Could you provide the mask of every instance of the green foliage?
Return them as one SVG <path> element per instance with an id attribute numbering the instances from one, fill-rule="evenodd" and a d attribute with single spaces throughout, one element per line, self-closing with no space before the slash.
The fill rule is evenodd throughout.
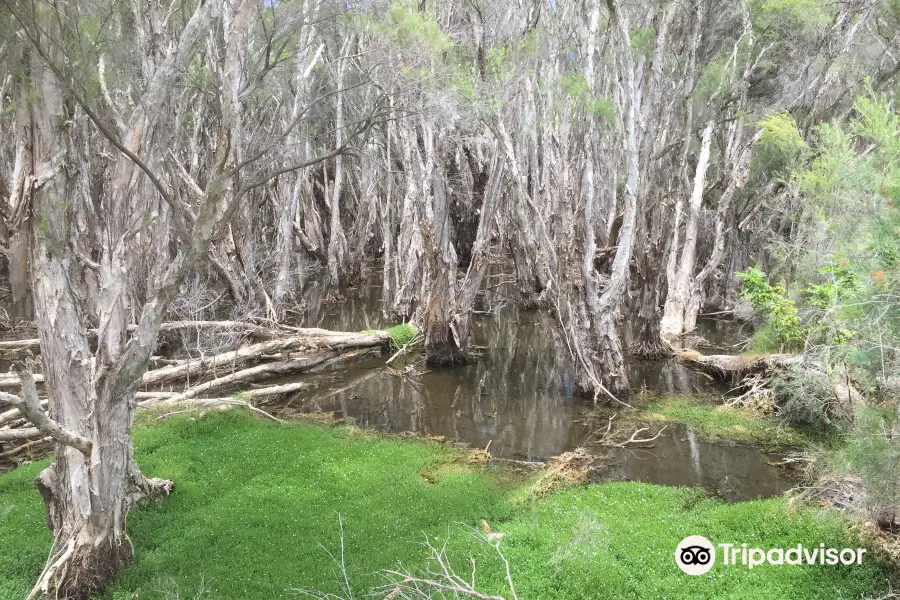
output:
<path id="1" fill-rule="evenodd" d="M 408 323 L 402 323 L 384 330 L 391 335 L 393 347 L 399 349 L 411 341 L 418 333 L 418 331 L 416 327 Z M 368 329 L 363 331 L 363 333 L 375 333 L 380 330 Z"/>
<path id="2" fill-rule="evenodd" d="M 611 99 L 605 96 L 597 96 L 592 93 L 586 80 L 580 73 L 567 73 L 560 78 L 559 83 L 561 90 L 575 102 L 576 106 L 582 109 L 589 115 L 603 118 L 610 125 L 615 125 L 615 108 Z"/>
<path id="3" fill-rule="evenodd" d="M 775 374 L 772 379 L 772 387 L 779 416 L 788 424 L 796 428 L 809 427 L 823 431 L 844 417 L 840 412 L 836 402 L 833 384 L 829 376 L 810 370 L 804 366 L 798 366 Z"/>
<path id="4" fill-rule="evenodd" d="M 704 399 L 703 397 L 683 395 L 672 395 L 663 397 L 646 408 L 642 417 L 649 420 L 661 422 L 668 421 L 689 424 L 700 437 L 710 441 L 727 442 L 738 441 L 757 444 L 768 449 L 780 449 L 799 446 L 804 442 L 796 433 L 774 421 L 760 415 L 733 407 L 724 406 L 715 398 Z"/>
<path id="5" fill-rule="evenodd" d="M 770 324 L 766 323 L 755 329 L 751 337 L 750 344 L 746 349 L 745 353 L 750 355 L 777 352 L 781 349 L 781 343 L 777 335 L 774 331 Z"/>
<path id="6" fill-rule="evenodd" d="M 713 541 L 766 547 L 803 545 L 857 546 L 835 514 L 796 509 L 789 514 L 784 499 L 727 504 L 706 497 L 700 490 L 631 483 L 612 483 L 573 488 L 537 501 L 521 503 L 518 482 L 505 474 L 459 462 L 457 454 L 434 443 L 390 439 L 356 431 L 260 421 L 234 411 L 193 418 L 178 416 L 153 427 L 136 430 L 136 458 L 147 474 L 174 478 L 176 492 L 162 504 L 136 508 L 127 520 L 137 558 L 104 597 L 117 600 L 191 597 L 204 586 L 210 599 L 292 598 L 296 587 L 340 593 L 335 564 L 325 550 L 339 554 L 339 517 L 343 521 L 344 559 L 354 596 L 361 598 L 384 581 L 376 572 L 401 565 L 412 570 L 423 568 L 425 558 L 418 543 L 424 534 L 443 537 L 453 531 L 449 553 L 461 573 L 470 571 L 469 555 L 476 559 L 479 589 L 487 593 L 502 593 L 506 570 L 493 549 L 465 534 L 459 523 L 474 527 L 483 518 L 504 535 L 500 546 L 509 559 L 519 598 L 694 599 L 698 597 L 802 600 L 820 598 L 822 590 L 844 598 L 882 595 L 888 573 L 875 557 L 859 566 L 762 567 L 751 570 L 716 567 L 708 577 L 684 577 L 672 560 L 673 549 L 685 535 L 701 533 Z M 0 598 L 24 598 L 44 564 L 51 539 L 45 525 L 41 501 L 32 480 L 48 461 L 43 461 L 0 476 Z"/>
<path id="7" fill-rule="evenodd" d="M 646 57 L 650 56 L 653 50 L 654 42 L 656 35 L 655 29 L 651 27 L 637 27 L 631 29 L 630 33 L 631 47 L 641 53 Z"/>
<path id="8" fill-rule="evenodd" d="M 790 168 L 797 162 L 808 147 L 802 136 L 794 119 L 787 113 L 777 113 L 760 120 L 759 125 L 763 130 L 755 158 L 764 165 L 767 170 L 779 176 L 785 176 Z"/>
<path id="9" fill-rule="evenodd" d="M 508 48 L 502 45 L 489 47 L 485 57 L 485 74 L 501 81 L 510 77 L 514 71 L 514 66 L 513 62 L 510 58 Z"/>
<path id="10" fill-rule="evenodd" d="M 755 30 L 764 32 L 774 40 L 784 42 L 792 38 L 802 40 L 810 39 L 814 34 L 822 30 L 830 22 L 832 9 L 828 3 L 821 0 L 751 0 L 751 16 Z"/>
<path id="11" fill-rule="evenodd" d="M 695 93 L 695 97 L 702 101 L 706 101 L 713 96 L 725 80 L 727 76 L 724 57 L 719 57 L 703 67 L 698 80 Z"/>
<path id="12" fill-rule="evenodd" d="M 862 369 L 860 375 L 873 376 L 897 364 L 900 328 L 900 214 L 900 119 L 889 98 L 870 92 L 855 99 L 853 117 L 846 123 L 821 124 L 811 137 L 811 142 L 791 167 L 789 184 L 799 187 L 803 209 L 800 225 L 803 246 L 817 249 L 818 253 L 799 254 L 797 274 L 805 286 L 804 321 L 809 323 L 807 334 L 810 342 L 819 346 L 831 361 L 836 359 Z M 794 141 L 781 143 L 789 149 L 801 147 Z M 794 135 L 782 133 L 775 138 L 793 140 Z"/>
<path id="13" fill-rule="evenodd" d="M 505 535 L 500 546 L 509 560 L 519 598 L 543 599 L 689 599 L 706 598 L 751 600 L 756 599 L 857 598 L 872 595 L 873 579 L 881 574 L 877 559 L 858 567 L 794 566 L 763 566 L 752 570 L 715 566 L 706 577 L 685 577 L 673 562 L 673 549 L 686 535 L 702 534 L 715 544 L 727 542 L 767 548 L 820 544 L 856 547 L 857 543 L 834 514 L 801 511 L 790 517 L 784 499 L 776 499 L 728 504 L 710 498 L 697 489 L 666 487 L 632 483 L 610 483 L 566 489 L 536 503 L 531 510 L 524 511 L 507 523 L 494 526 Z M 503 595 L 503 565 L 491 548 L 471 542 L 462 547 L 450 545 L 460 560 L 460 571 L 465 570 L 464 556 L 471 552 L 478 566 L 478 578 L 487 593 Z M 887 587 L 887 582 L 878 582 L 875 587 Z"/>
<path id="14" fill-rule="evenodd" d="M 836 457 L 836 463 L 841 467 L 859 475 L 866 492 L 867 508 L 876 512 L 881 509 L 900 506 L 900 445 L 897 441 L 897 437 L 900 432 L 900 420 L 896 409 L 879 409 L 860 407 L 855 413 L 855 427 L 848 437 L 848 444 Z"/>
<path id="15" fill-rule="evenodd" d="M 381 32 L 396 44 L 402 47 L 422 48 L 423 46 L 438 52 L 450 49 L 453 43 L 448 36 L 442 32 L 432 13 L 428 11 L 420 11 L 417 4 L 409 0 L 397 0 L 388 11 L 388 18 L 380 27 Z"/>
<path id="16" fill-rule="evenodd" d="M 418 330 L 413 325 L 406 323 L 402 323 L 387 329 L 388 333 L 390 333 L 395 347 L 400 348 L 404 346 L 408 343 L 418 334 Z"/>
<path id="17" fill-rule="evenodd" d="M 805 330 L 801 326 L 796 306 L 793 300 L 787 297 L 784 287 L 779 285 L 772 286 L 767 280 L 765 274 L 757 267 L 753 267 L 747 272 L 741 272 L 737 273 L 742 283 L 741 296 L 749 300 L 756 314 L 765 317 L 772 332 L 780 344 L 793 348 L 802 347 L 805 337 Z"/>

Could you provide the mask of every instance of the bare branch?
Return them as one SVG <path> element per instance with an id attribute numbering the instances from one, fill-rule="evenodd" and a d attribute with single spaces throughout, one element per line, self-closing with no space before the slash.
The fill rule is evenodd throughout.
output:
<path id="1" fill-rule="evenodd" d="M 21 397 L 3 394 L 7 400 L 14 398 L 11 402 L 16 406 L 25 418 L 35 425 L 41 436 L 49 435 L 64 445 L 72 447 L 89 456 L 92 449 L 92 443 L 89 439 L 65 429 L 48 416 L 41 408 L 34 379 L 30 371 L 21 363 L 15 363 L 13 367 L 21 379 L 23 392 Z"/>

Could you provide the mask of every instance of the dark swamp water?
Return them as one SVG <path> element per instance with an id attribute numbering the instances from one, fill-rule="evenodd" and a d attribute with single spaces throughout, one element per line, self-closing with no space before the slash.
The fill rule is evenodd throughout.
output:
<path id="1" fill-rule="evenodd" d="M 497 282 L 505 276 L 496 273 L 487 284 L 474 321 L 474 340 L 481 357 L 473 364 L 457 368 L 426 371 L 423 363 L 412 369 L 419 374 L 397 374 L 420 357 L 414 356 L 394 362 L 395 369 L 385 369 L 386 357 L 372 358 L 339 369 L 277 380 L 307 382 L 310 388 L 264 407 L 284 418 L 299 414 L 322 413 L 382 431 L 437 436 L 483 449 L 489 444 L 493 458 L 537 462 L 584 445 L 600 425 L 605 428 L 607 417 L 623 407 L 598 410 L 590 400 L 575 395 L 567 350 L 549 315 L 538 311 L 523 311 L 510 304 Z M 770 465 L 781 457 L 748 446 L 704 442 L 686 425 L 672 424 L 648 447 L 612 448 L 588 446 L 588 451 L 604 458 L 591 479 L 629 480 L 665 485 L 699 486 L 730 502 L 779 495 L 797 483 L 791 471 Z M 364 285 L 348 291 L 340 302 L 328 304 L 317 299 L 315 287 L 306 296 L 304 315 L 296 325 L 351 331 L 395 325 L 382 316 L 380 286 Z M 628 364 L 633 391 L 687 394 L 722 393 L 707 378 L 673 361 L 634 361 Z M 698 333 L 722 354 L 747 332 L 726 321 L 704 320 L 699 324 Z M 0 474 L 14 466 L 0 463 Z"/>
<path id="2" fill-rule="evenodd" d="M 345 368 L 280 380 L 308 382 L 311 388 L 266 407 L 284 416 L 301 413 L 324 413 L 382 431 L 405 432 L 442 437 L 483 449 L 489 442 L 494 458 L 532 461 L 545 459 L 586 444 L 597 425 L 596 410 L 591 400 L 576 396 L 564 341 L 556 334 L 550 315 L 536 311 L 521 311 L 504 302 L 504 295 L 488 291 L 475 318 L 474 341 L 481 355 L 474 364 L 459 368 L 424 371 L 424 364 L 418 365 L 419 374 L 397 374 L 404 369 L 400 360 L 386 370 L 384 357 L 362 361 Z M 703 442 L 687 425 L 670 425 L 648 448 L 587 448 L 606 459 L 594 479 L 630 480 L 667 485 L 701 486 L 730 502 L 783 494 L 797 482 L 790 471 L 770 465 L 780 458 L 748 446 Z M 380 315 L 381 288 L 371 285 L 351 290 L 339 304 L 310 303 L 304 325 L 349 331 L 391 326 Z M 629 366 L 632 390 L 682 394 L 721 393 L 707 378 L 673 361 L 633 361 Z M 733 323 L 707 320 L 697 330 L 714 346 L 733 344 L 739 333 Z"/>

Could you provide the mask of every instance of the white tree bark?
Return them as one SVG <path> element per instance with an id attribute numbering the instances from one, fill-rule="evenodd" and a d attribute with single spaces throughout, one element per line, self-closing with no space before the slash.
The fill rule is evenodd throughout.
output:
<path id="1" fill-rule="evenodd" d="M 685 319 L 693 289 L 698 231 L 698 224 L 710 155 L 714 123 L 710 120 L 704 129 L 688 210 L 683 244 L 680 250 L 680 258 L 668 283 L 668 291 L 661 323 L 661 331 L 664 336 L 680 335 L 685 332 Z M 671 251 L 673 255 L 679 251 L 677 246 L 678 236 L 677 230 L 673 233 L 674 241 Z"/>

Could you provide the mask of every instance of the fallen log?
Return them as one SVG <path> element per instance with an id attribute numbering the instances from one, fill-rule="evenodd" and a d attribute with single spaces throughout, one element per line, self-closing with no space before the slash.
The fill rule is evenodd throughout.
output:
<path id="1" fill-rule="evenodd" d="M 0 460 L 6 460 L 53 441 L 51 437 L 42 437 L 42 438 L 38 438 L 15 447 L 11 449 L 0 453 Z"/>
<path id="2" fill-rule="evenodd" d="M 382 331 L 368 334 L 336 332 L 320 329 L 307 329 L 300 332 L 295 332 L 289 337 L 264 342 L 209 357 L 196 359 L 180 364 L 149 371 L 143 376 L 141 384 L 144 388 L 157 386 L 188 378 L 214 374 L 217 368 L 226 367 L 231 371 L 270 357 L 269 355 L 298 351 L 337 350 L 380 346 L 390 343 L 391 337 L 389 333 Z"/>
<path id="3" fill-rule="evenodd" d="M 232 406 L 242 406 L 254 413 L 280 423 L 284 421 L 263 410 L 256 407 L 248 402 L 229 397 L 230 398 L 207 398 L 184 400 L 177 403 L 181 408 L 159 415 L 156 419 L 161 419 L 178 414 L 198 410 L 202 408 L 218 406 L 225 408 Z"/>
<path id="4" fill-rule="evenodd" d="M 15 421 L 23 418 L 20 412 L 17 408 L 13 408 L 13 409 L 0 413 L 0 427 L 5 426 Z M 48 405 L 48 400 L 45 398 L 40 400 L 40 404 L 43 409 L 46 409 Z M 0 409 L 4 409 L 7 405 L 3 404 L 2 396 L 2 392 L 0 392 Z M 9 406 L 13 405 L 11 402 Z"/>
<path id="5" fill-rule="evenodd" d="M 138 402 L 137 407 L 155 406 L 175 404 L 189 400 L 196 399 L 196 395 L 231 385 L 236 381 L 235 375 L 242 375 L 245 381 L 257 376 L 266 377 L 271 375 L 271 371 L 260 370 L 259 367 L 277 367 L 277 363 L 255 367 L 193 387 L 180 394 L 175 394 L 150 398 Z M 249 398 L 271 397 L 297 392 L 308 388 L 309 384 L 301 381 L 287 384 L 244 390 L 234 393 L 232 397 Z M 255 371 L 247 376 L 246 371 Z"/>
<path id="6" fill-rule="evenodd" d="M 17 389 L 21 388 L 21 381 L 18 375 L 14 373 L 0 374 L 0 389 Z M 33 374 L 34 381 L 37 383 L 44 383 L 44 376 L 41 374 Z"/>
<path id="7" fill-rule="evenodd" d="M 848 420 L 853 420 L 853 408 L 864 403 L 862 396 L 854 387 L 849 380 L 842 380 L 829 373 L 816 363 L 801 355 L 785 354 L 739 355 L 702 355 L 695 350 L 688 349 L 675 352 L 677 359 L 721 379 L 741 380 L 741 387 L 746 386 L 754 389 L 758 392 L 769 387 L 768 377 L 772 371 L 801 365 L 811 375 L 825 379 L 833 392 L 835 400 Z M 752 376 L 760 376 L 764 381 L 759 381 Z M 744 400 L 743 396 L 739 396 L 737 400 Z"/>
<path id="8" fill-rule="evenodd" d="M 213 375 L 218 367 L 226 367 L 231 371 L 264 360 L 270 360 L 286 352 L 294 353 L 299 351 L 338 350 L 357 348 L 369 348 L 390 344 L 391 335 L 383 330 L 372 333 L 338 332 L 321 329 L 311 328 L 309 329 L 294 329 L 289 336 L 255 344 L 217 355 L 190 360 L 146 372 L 142 378 L 141 385 L 146 389 L 185 379 Z M 0 375 L 0 389 L 19 389 L 21 385 L 18 375 L 11 373 Z M 35 383 L 44 383 L 43 374 L 34 374 Z M 199 322 L 177 322 L 173 324 L 197 323 Z"/>
<path id="9" fill-rule="evenodd" d="M 294 330 L 282 328 L 277 326 L 270 327 L 239 321 L 225 321 L 182 320 L 163 323 L 160 327 L 160 332 L 166 332 L 184 329 L 230 329 L 243 334 L 261 339 L 275 339 L 295 334 Z M 35 352 L 40 352 L 40 338 L 29 338 L 25 339 L 0 341 L 0 355 L 6 355 L 28 351 Z M 97 331 L 92 329 L 88 333 L 89 338 L 96 338 Z M 128 325 L 128 332 L 137 331 L 137 325 Z"/>
<path id="10" fill-rule="evenodd" d="M 802 355 L 784 354 L 738 355 L 703 355 L 692 349 L 684 349 L 675 352 L 675 358 L 685 363 L 698 368 L 712 375 L 720 377 L 741 376 L 768 371 L 775 368 L 783 368 L 792 365 L 804 364 L 805 360 Z"/>
<path id="11" fill-rule="evenodd" d="M 46 434 L 36 427 L 29 427 L 31 428 L 9 429 L 0 430 L 0 442 L 23 441 L 32 440 L 46 436 Z"/>

